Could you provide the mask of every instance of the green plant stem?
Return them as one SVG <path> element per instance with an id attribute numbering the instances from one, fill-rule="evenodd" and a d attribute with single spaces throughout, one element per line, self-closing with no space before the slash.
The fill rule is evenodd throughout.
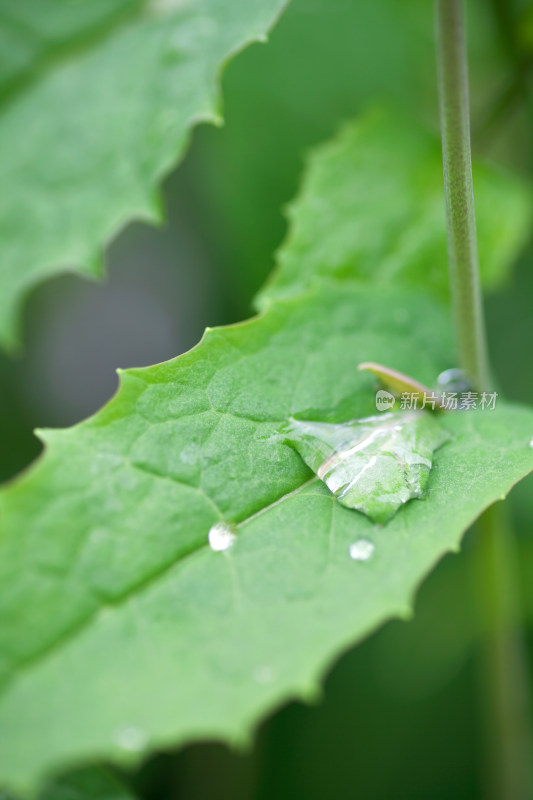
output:
<path id="1" fill-rule="evenodd" d="M 530 720 L 531 701 L 526 658 L 521 630 L 518 596 L 515 578 L 517 572 L 514 539 L 504 504 L 497 503 L 486 511 L 480 519 L 479 528 L 476 590 L 482 623 L 484 651 L 483 670 L 484 697 L 492 697 L 492 702 L 485 709 L 485 739 L 489 755 L 487 767 L 484 772 L 486 795 L 497 800 L 530 800 L 533 796 L 533 766 L 531 762 L 533 744 Z"/>
<path id="2" fill-rule="evenodd" d="M 478 389 L 487 389 L 489 385 L 489 373 L 479 272 L 472 179 L 467 71 L 462 4 L 461 0 L 436 0 L 437 52 L 443 159 L 452 301 L 461 366 Z"/>
<path id="3" fill-rule="evenodd" d="M 490 508 L 482 517 L 480 523 L 479 559 L 480 567 L 477 592 L 482 599 L 485 637 L 485 711 L 491 733 L 486 773 L 491 775 L 489 796 L 502 800 L 531 800 L 533 793 L 531 766 L 531 727 L 525 657 L 516 605 L 512 601 L 516 586 L 516 575 L 513 564 L 513 540 L 503 521 L 501 509 Z M 462 0 L 436 0 L 436 14 L 438 75 L 452 304 L 461 366 L 479 390 L 490 389 L 490 380 L 479 273 L 471 163 L 468 84 Z"/>

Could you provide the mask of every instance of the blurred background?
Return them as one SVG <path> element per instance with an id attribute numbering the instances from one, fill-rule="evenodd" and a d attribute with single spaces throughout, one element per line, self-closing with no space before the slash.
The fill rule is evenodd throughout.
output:
<path id="1" fill-rule="evenodd" d="M 67 275 L 45 283 L 27 299 L 24 311 L 22 352 L 10 357 L 0 353 L 0 481 L 8 480 L 25 468 L 41 449 L 32 429 L 71 425 L 99 409 L 117 389 L 116 368 L 152 364 L 184 352 L 198 341 L 206 325 L 226 324 L 250 316 L 253 296 L 272 268 L 286 229 L 283 208 L 297 191 L 307 151 L 369 105 L 388 103 L 411 111 L 422 124 L 438 130 L 432 4 L 422 0 L 293 0 L 265 45 L 251 45 L 228 66 L 221 81 L 225 123 L 220 129 L 201 124 L 194 130 L 188 155 L 161 187 L 167 224 L 159 230 L 134 221 L 111 242 L 106 252 L 107 280 L 100 284 Z M 487 723 L 480 711 L 480 645 L 483 623 L 477 602 L 475 532 L 466 535 L 464 555 L 446 557 L 421 589 L 413 622 L 391 622 L 336 664 L 325 683 L 324 696 L 316 707 L 289 704 L 261 727 L 251 752 L 239 754 L 212 743 L 158 756 L 127 780 L 145 800 L 223 798 L 410 798 L 481 798 Z M 473 141 L 474 154 L 533 179 L 533 3 L 528 0 L 468 0 L 468 19 Z M 487 299 L 489 338 L 495 371 L 506 396 L 529 404 L 533 398 L 533 240 L 504 288 Z M 533 657 L 532 545 L 527 538 L 533 524 L 533 481 L 527 480 L 512 493 L 512 508 L 520 545 L 521 592 L 530 650 Z"/>

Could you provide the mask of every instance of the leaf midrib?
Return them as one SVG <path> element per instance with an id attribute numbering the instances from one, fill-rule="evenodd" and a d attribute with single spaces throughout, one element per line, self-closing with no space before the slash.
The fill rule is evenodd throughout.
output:
<path id="1" fill-rule="evenodd" d="M 20 658 L 17 663 L 7 674 L 0 687 L 0 695 L 8 688 L 11 682 L 17 678 L 20 673 L 30 668 L 42 658 L 50 655 L 79 633 L 90 626 L 96 617 L 106 608 L 117 608 L 138 593 L 143 591 L 173 569 L 176 565 L 199 552 L 210 549 L 206 531 L 206 539 L 204 543 L 191 545 L 189 549 L 183 551 L 168 562 L 159 566 L 141 578 L 113 600 L 107 598 L 103 600 L 102 596 L 87 587 L 98 601 L 98 607 L 57 636 L 52 643 L 43 646 L 29 656 Z M 245 518 L 235 523 L 237 528 L 241 528 L 318 480 L 315 475 L 292 490 L 279 496 L 276 500 Z M 222 522 L 223 518 L 218 508 L 199 486 L 198 490 L 217 511 Z M 172 476 L 166 476 L 149 473 L 159 480 L 173 480 Z M 135 468 L 145 472 L 139 465 L 129 462 Z M 183 484 L 190 488 L 195 488 L 187 484 Z"/>

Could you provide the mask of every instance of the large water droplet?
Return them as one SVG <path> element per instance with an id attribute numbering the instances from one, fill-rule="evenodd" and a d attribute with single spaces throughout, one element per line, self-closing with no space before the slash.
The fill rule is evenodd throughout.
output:
<path id="1" fill-rule="evenodd" d="M 223 522 L 218 522 L 211 527 L 208 536 L 209 545 L 213 551 L 224 551 L 230 548 L 234 543 L 236 539 L 235 527 Z"/>
<path id="2" fill-rule="evenodd" d="M 350 545 L 349 552 L 351 559 L 358 561 L 368 561 L 372 556 L 375 550 L 375 545 L 371 541 L 364 538 L 360 538 Z"/>
<path id="3" fill-rule="evenodd" d="M 285 441 L 297 449 L 304 460 L 344 506 L 361 511 L 377 523 L 386 524 L 399 508 L 411 498 L 422 498 L 426 492 L 434 451 L 451 437 L 442 426 L 436 415 L 425 411 L 393 412 L 337 424 L 291 419 L 286 429 Z"/>
<path id="4" fill-rule="evenodd" d="M 148 739 L 144 730 L 136 726 L 130 725 L 120 727 L 116 730 L 113 736 L 113 740 L 117 746 L 126 751 L 131 752 L 140 752 L 144 750 L 148 743 Z"/>

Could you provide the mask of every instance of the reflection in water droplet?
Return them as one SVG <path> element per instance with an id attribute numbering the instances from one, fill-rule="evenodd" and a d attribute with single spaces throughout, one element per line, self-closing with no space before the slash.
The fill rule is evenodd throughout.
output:
<path id="1" fill-rule="evenodd" d="M 200 460 L 202 453 L 201 449 L 198 445 L 192 444 L 182 449 L 179 455 L 181 461 L 186 464 L 195 464 Z"/>
<path id="2" fill-rule="evenodd" d="M 434 451 L 451 437 L 434 414 L 421 410 L 391 412 L 338 424 L 302 420 L 290 418 L 285 430 L 285 441 L 296 449 L 308 465 L 345 507 L 360 510 L 376 523 L 385 524 L 393 517 L 397 510 L 411 498 L 421 498 L 426 493 Z"/>
<path id="3" fill-rule="evenodd" d="M 113 736 L 114 743 L 123 750 L 130 752 L 140 752 L 145 749 L 148 743 L 147 735 L 144 730 L 136 726 L 130 725 L 126 726 L 123 726 L 117 729 Z"/>
<path id="4" fill-rule="evenodd" d="M 361 538 L 350 545 L 349 552 L 351 559 L 358 561 L 366 561 L 370 559 L 375 550 L 375 545 L 367 539 Z"/>
<path id="5" fill-rule="evenodd" d="M 274 680 L 275 676 L 275 672 L 273 668 L 267 665 L 258 667 L 254 670 L 253 677 L 256 682 L 262 684 L 269 684 Z"/>
<path id="6" fill-rule="evenodd" d="M 529 445 L 532 449 L 533 447 L 533 437 L 532 437 L 529 443 Z"/>
<path id="7" fill-rule="evenodd" d="M 209 545 L 213 551 L 224 551 L 230 548 L 234 543 L 236 539 L 236 534 L 234 528 L 229 524 L 222 522 L 218 522 L 211 527 L 208 536 Z"/>

